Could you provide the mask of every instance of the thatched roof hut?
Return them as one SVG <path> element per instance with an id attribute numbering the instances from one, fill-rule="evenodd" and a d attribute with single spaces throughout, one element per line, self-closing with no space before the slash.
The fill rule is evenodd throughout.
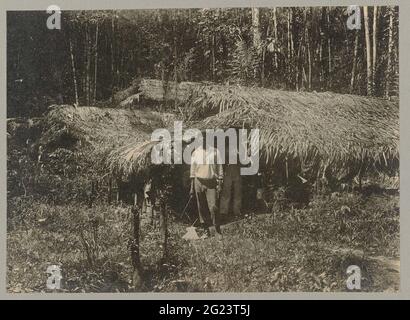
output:
<path id="1" fill-rule="evenodd" d="M 373 170 L 393 174 L 397 173 L 399 160 L 399 109 L 397 103 L 382 99 L 331 93 L 319 93 L 295 92 L 245 87 L 234 85 L 219 85 L 192 83 L 169 83 L 164 85 L 161 81 L 142 79 L 138 93 L 142 98 L 142 102 L 149 101 L 161 104 L 171 99 L 187 117 L 186 126 L 202 129 L 239 127 L 260 129 L 260 150 L 262 163 L 269 168 L 283 161 L 296 163 L 300 170 L 313 167 L 316 174 L 331 169 L 336 172 Z M 150 166 L 150 151 L 157 142 L 150 141 L 150 135 L 154 129 L 172 127 L 172 122 L 175 118 L 172 114 L 160 113 L 147 110 L 131 110 L 85 107 L 76 108 L 64 106 L 55 108 L 47 117 L 52 128 L 53 135 L 67 133 L 91 145 L 94 154 L 103 155 L 108 168 L 113 172 L 125 176 L 137 173 Z"/>
<path id="2" fill-rule="evenodd" d="M 43 135 L 40 143 L 49 146 L 58 146 L 70 144 L 80 144 L 81 148 L 86 151 L 87 155 L 104 166 L 104 168 L 118 174 L 124 173 L 120 169 L 130 166 L 129 172 L 138 173 L 139 169 L 144 169 L 150 163 L 143 163 L 146 158 L 141 156 L 145 149 L 149 152 L 151 134 L 153 130 L 169 126 L 173 122 L 174 114 L 164 113 L 148 110 L 132 110 L 90 107 L 75 107 L 70 105 L 54 106 L 46 117 L 45 122 L 48 129 Z M 139 158 L 135 159 L 133 151 L 138 151 Z"/>
<path id="3" fill-rule="evenodd" d="M 331 166 L 337 169 L 355 165 L 364 166 L 368 169 L 373 169 L 391 172 L 398 169 L 399 151 L 399 109 L 398 104 L 386 100 L 359 96 L 328 93 L 303 93 L 269 90 L 257 88 L 228 87 L 224 90 L 207 88 L 197 89 L 186 103 L 193 112 L 193 117 L 201 118 L 205 114 L 214 114 L 201 121 L 201 126 L 225 128 L 234 127 L 260 128 L 260 148 L 262 157 L 266 163 L 273 163 L 278 159 L 298 159 L 302 162 L 309 163 L 321 162 L 325 166 Z"/>
<path id="4" fill-rule="evenodd" d="M 335 171 L 343 171 L 347 168 L 382 171 L 395 174 L 398 170 L 399 158 L 399 107 L 397 102 L 392 102 L 384 99 L 345 94 L 296 92 L 233 85 L 197 84 L 190 82 L 176 84 L 171 82 L 165 86 L 159 80 L 142 80 L 140 87 L 143 98 L 161 102 L 176 98 L 192 127 L 225 129 L 231 127 L 260 128 L 260 151 L 264 163 L 274 165 L 277 161 L 297 159 L 300 164 L 315 164 L 325 170 L 330 167 Z"/>

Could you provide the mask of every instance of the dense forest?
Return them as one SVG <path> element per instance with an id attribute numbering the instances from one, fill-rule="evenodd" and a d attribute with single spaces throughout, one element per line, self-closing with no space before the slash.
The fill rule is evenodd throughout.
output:
<path id="1" fill-rule="evenodd" d="M 49 29 L 46 24 L 50 15 L 45 11 L 8 11 L 7 18 L 7 291 L 13 293 L 54 292 L 349 292 L 347 272 L 351 266 L 358 266 L 362 273 L 361 292 L 398 292 L 400 283 L 399 118 L 398 94 L 399 66 L 398 7 L 360 7 L 360 28 L 351 30 L 347 25 L 352 14 L 347 7 L 310 7 L 80 11 L 62 11 L 60 29 Z M 151 159 L 151 150 L 161 142 L 152 140 L 152 132 L 159 128 L 170 128 L 176 119 L 184 119 L 184 128 L 242 128 L 259 130 L 258 146 L 260 151 L 258 175 L 232 179 L 240 188 L 242 206 L 241 215 L 223 217 L 222 234 L 203 237 L 198 218 L 198 206 L 190 191 L 190 168 L 186 165 L 155 166 Z M 62 271 L 61 287 L 47 285 L 51 267 Z"/>
<path id="2" fill-rule="evenodd" d="M 94 11 L 63 11 L 61 29 L 48 30 L 46 23 L 49 14 L 40 11 L 24 12 L 7 12 L 7 55 L 8 117 L 41 115 L 52 103 L 77 103 L 81 105 L 96 105 L 99 101 L 108 102 L 115 92 L 130 85 L 133 80 L 144 77 L 176 81 L 204 81 L 245 85 L 299 91 L 328 91 L 385 97 L 389 98 L 398 95 L 398 7 L 361 7 L 361 29 L 351 31 L 346 24 L 349 15 L 347 7 L 315 7 L 148 10 Z"/>

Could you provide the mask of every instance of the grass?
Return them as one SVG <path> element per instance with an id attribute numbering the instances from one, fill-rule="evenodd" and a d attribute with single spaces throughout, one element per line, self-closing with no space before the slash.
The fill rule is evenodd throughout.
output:
<path id="1" fill-rule="evenodd" d="M 160 232 L 143 217 L 141 231 L 141 259 L 144 269 L 144 291 L 163 292 L 261 292 L 284 291 L 346 291 L 346 270 L 349 265 L 356 264 L 362 269 L 362 291 L 374 291 L 397 290 L 398 274 L 391 276 L 386 268 L 370 257 L 379 256 L 397 260 L 399 255 L 399 221 L 398 196 L 384 195 L 365 196 L 358 194 L 341 193 L 330 197 L 315 197 L 305 209 L 274 210 L 275 214 L 249 214 L 246 218 L 224 228 L 224 237 L 220 240 L 213 238 L 191 242 L 182 239 L 186 226 L 170 218 L 169 261 L 161 262 L 162 252 Z M 8 272 L 7 276 L 8 292 L 45 292 L 46 270 L 49 264 L 59 264 L 63 271 L 64 280 L 61 292 L 126 292 L 132 290 L 130 281 L 132 269 L 128 244 L 130 235 L 131 217 L 129 208 L 99 204 L 91 208 L 75 203 L 63 206 L 49 205 L 26 198 L 14 202 L 9 200 L 9 210 L 13 211 L 12 217 L 25 217 L 9 223 L 7 259 Z"/>

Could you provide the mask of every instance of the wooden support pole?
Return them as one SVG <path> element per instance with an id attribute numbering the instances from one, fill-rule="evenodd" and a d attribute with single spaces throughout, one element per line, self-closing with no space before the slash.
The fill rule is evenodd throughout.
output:
<path id="1" fill-rule="evenodd" d="M 166 261 L 168 258 L 168 215 L 167 213 L 165 201 L 162 195 L 160 195 L 160 227 L 162 239 L 163 253 L 163 261 Z"/>
<path id="2" fill-rule="evenodd" d="M 112 179 L 113 178 L 109 177 L 108 188 L 108 195 L 107 197 L 108 203 L 110 206 L 112 199 Z"/>
<path id="3" fill-rule="evenodd" d="M 142 284 L 141 274 L 142 268 L 141 269 L 140 254 L 140 211 L 138 207 L 137 199 L 137 195 L 138 194 L 134 193 L 134 203 L 131 210 L 132 211 L 133 227 L 133 237 L 131 240 L 131 256 L 133 268 L 133 273 L 132 282 L 134 289 L 140 289 Z"/>

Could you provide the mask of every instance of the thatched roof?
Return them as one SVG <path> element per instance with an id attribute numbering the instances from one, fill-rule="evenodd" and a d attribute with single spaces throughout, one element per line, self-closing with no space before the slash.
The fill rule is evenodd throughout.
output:
<path id="1" fill-rule="evenodd" d="M 391 173 L 398 170 L 399 152 L 399 109 L 397 103 L 381 99 L 331 93 L 292 92 L 259 88 L 252 88 L 233 85 L 216 85 L 192 83 L 166 84 L 166 91 L 161 81 L 142 79 L 138 94 L 144 99 L 160 103 L 176 97 L 178 106 L 188 117 L 187 126 L 201 129 L 239 127 L 260 129 L 260 141 L 261 161 L 268 167 L 284 160 L 296 160 L 300 163 L 316 166 L 316 171 L 324 167 L 343 170 L 349 167 L 363 167 Z M 85 107 L 76 108 L 69 106 L 64 106 L 53 109 L 47 117 L 52 128 L 50 132 L 55 136 L 62 132 L 68 133 L 91 146 L 94 154 L 103 155 L 108 168 L 115 173 L 127 176 L 150 166 L 150 151 L 156 143 L 149 140 L 153 129 L 172 127 L 173 115 L 145 110 L 131 110 Z"/>
<path id="2" fill-rule="evenodd" d="M 192 109 L 192 118 L 201 118 L 205 115 L 212 115 L 199 123 L 203 127 L 214 127 L 225 128 L 234 127 L 260 128 L 260 148 L 266 162 L 274 162 L 278 156 L 326 162 L 331 165 L 341 167 L 358 163 L 364 163 L 368 166 L 374 165 L 381 169 L 390 169 L 393 164 L 398 163 L 399 155 L 399 109 L 398 104 L 386 100 L 352 95 L 346 95 L 330 93 L 318 93 L 292 92 L 232 86 L 224 88 L 208 86 L 196 89 L 186 103 L 186 107 Z"/>
<path id="3" fill-rule="evenodd" d="M 138 163 L 134 157 L 136 153 L 140 156 L 144 148 L 150 145 L 149 141 L 153 130 L 169 126 L 175 116 L 168 113 L 163 113 L 147 110 L 132 110 L 105 108 L 89 107 L 76 107 L 68 105 L 62 106 L 54 106 L 47 116 L 45 120 L 49 129 L 42 137 L 41 143 L 48 146 L 64 144 L 68 140 L 81 143 L 81 147 L 87 149 L 89 157 L 93 157 L 96 161 L 102 161 L 107 168 L 114 172 L 120 173 L 126 167 L 137 172 L 139 168 L 144 169 L 143 162 L 146 157 L 139 157 Z M 147 152 L 151 149 L 147 148 Z"/>
<path id="4" fill-rule="evenodd" d="M 177 83 L 173 81 L 164 82 L 159 80 L 151 79 L 141 79 L 139 86 L 139 92 L 144 99 L 154 101 L 159 103 L 171 100 L 172 101 L 184 102 L 188 100 L 191 94 L 195 88 L 201 87 L 207 84 L 206 83 L 188 82 L 179 82 Z"/>
<path id="5" fill-rule="evenodd" d="M 195 122 L 190 126 L 202 128 L 218 128 L 241 127 L 260 129 L 260 144 L 261 154 L 265 163 L 271 164 L 280 159 L 298 159 L 303 162 L 318 162 L 324 166 L 332 166 L 337 169 L 349 166 L 366 166 L 367 168 L 390 172 L 398 170 L 399 150 L 399 103 L 383 99 L 344 94 L 324 93 L 293 92 L 235 85 L 215 85 L 186 82 L 176 84 L 171 82 L 164 85 L 161 81 L 143 79 L 140 85 L 140 92 L 144 98 L 160 102 L 175 99 L 188 116 L 188 120 Z"/>

